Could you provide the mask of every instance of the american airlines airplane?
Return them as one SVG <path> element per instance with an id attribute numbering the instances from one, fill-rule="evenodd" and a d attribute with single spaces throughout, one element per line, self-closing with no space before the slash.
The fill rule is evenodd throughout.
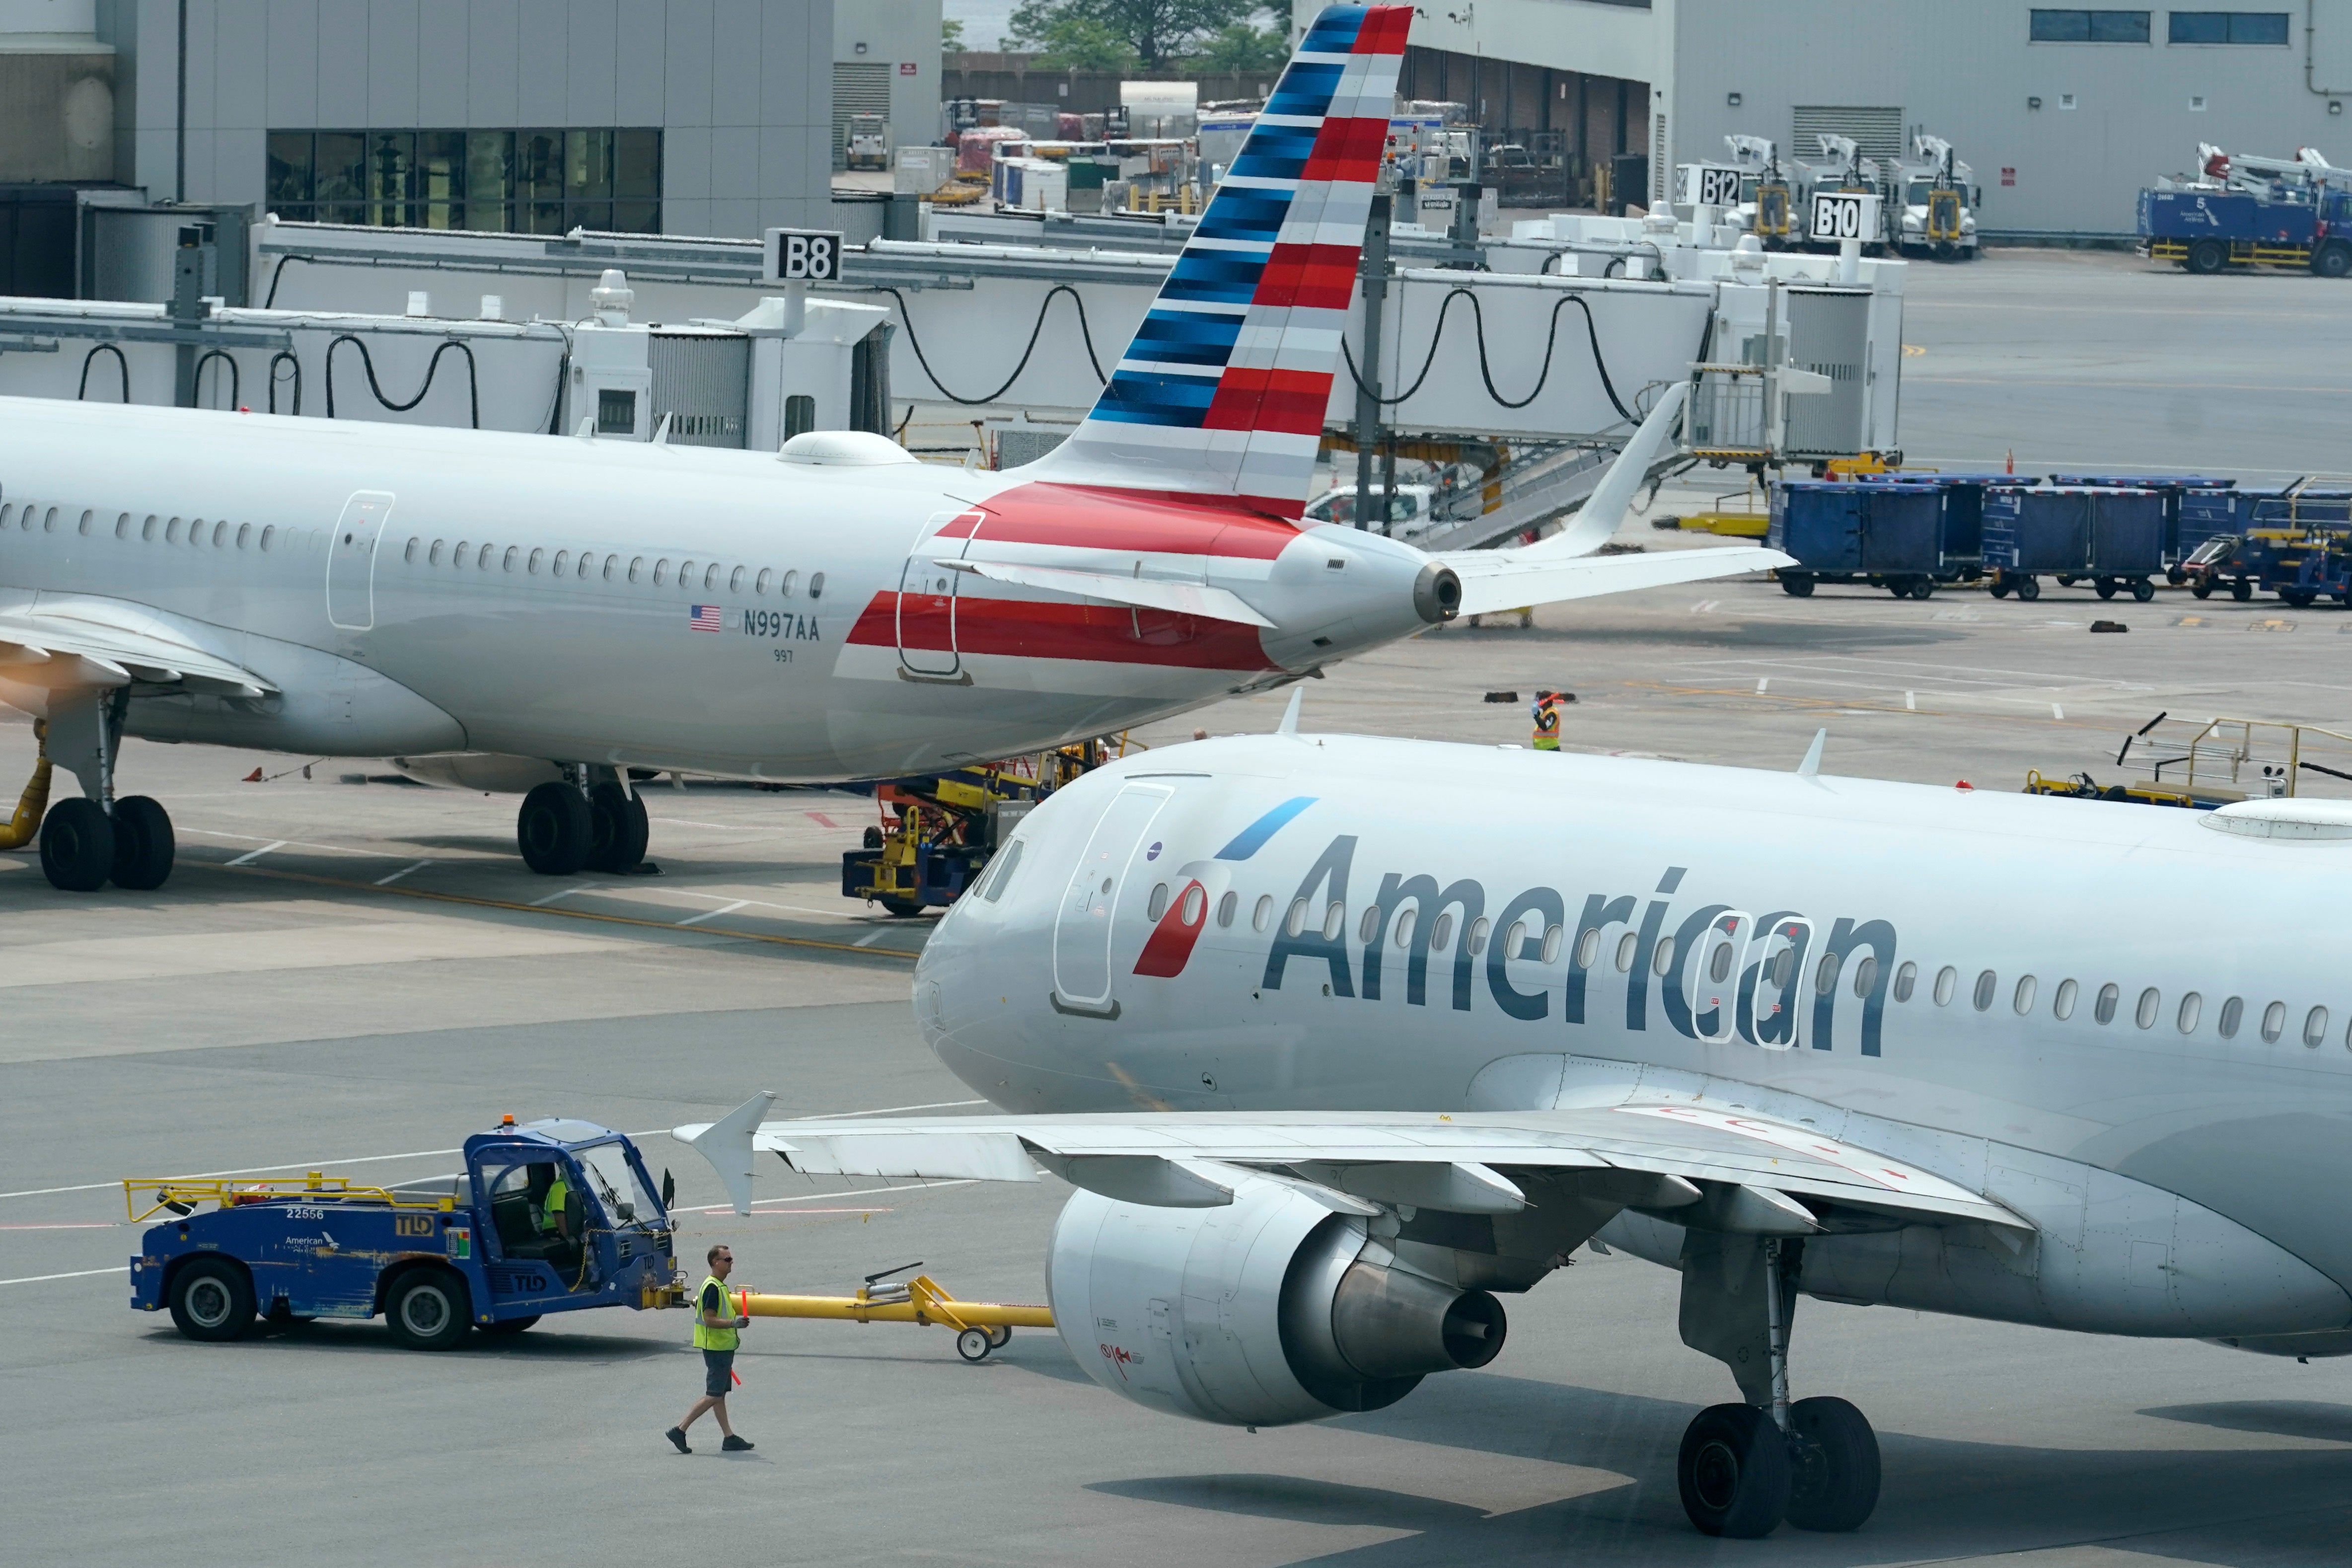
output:
<path id="1" fill-rule="evenodd" d="M 41 824 L 42 865 L 60 889 L 158 887 L 173 861 L 171 819 L 150 797 L 116 797 L 116 755 L 123 735 L 335 756 L 493 753 L 463 764 L 474 776 L 539 777 L 518 814 L 521 853 L 539 872 L 626 871 L 646 848 L 633 768 L 818 784 L 888 777 L 1036 751 L 1286 681 L 1463 614 L 1754 571 L 1788 562 L 1754 546 L 1605 558 L 1593 555 L 1672 430 L 1684 389 L 1668 388 L 1575 525 L 1528 550 L 1433 554 L 1375 533 L 1302 521 L 1412 9 L 1335 5 L 1318 16 L 1090 416 L 1058 450 L 1024 468 L 984 474 L 925 466 L 878 435 L 810 432 L 769 454 L 233 414 L 0 399 L 0 700 L 46 719 L 46 753 L 82 785 Z"/>
<path id="2" fill-rule="evenodd" d="M 745 1205 L 757 1151 L 806 1173 L 1073 1183 L 1051 1240 L 1046 1284 L 1059 1334 L 1097 1384 L 1153 1410 L 1253 1428 L 1386 1406 L 1433 1373 L 1487 1364 L 1505 1343 L 1504 1297 L 1541 1286 L 1580 1246 L 1621 1249 L 1680 1270 L 1683 1341 L 1727 1363 L 1742 1397 L 1698 1414 L 1682 1441 L 1676 1479 L 1691 1521 L 1712 1535 L 1857 1529 L 1878 1499 L 1878 1445 L 1862 1413 L 1832 1394 L 1792 1398 L 1790 1330 L 1804 1296 L 2101 1333 L 2200 1339 L 2267 1354 L 2352 1354 L 2351 986 L 2336 944 L 2352 804 L 2261 799 L 2198 814 L 1826 776 L 1815 750 L 1791 773 L 1296 732 L 1297 700 L 1281 733 L 1188 743 L 1104 768 L 1044 803 L 933 933 L 914 980 L 918 1023 L 940 1059 L 1004 1113 L 951 1120 L 762 1122 L 764 1094 L 717 1124 L 682 1127 Z"/>

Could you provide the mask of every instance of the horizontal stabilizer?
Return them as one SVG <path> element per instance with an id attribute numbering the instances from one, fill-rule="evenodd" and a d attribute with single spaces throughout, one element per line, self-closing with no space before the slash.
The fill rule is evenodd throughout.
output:
<path id="1" fill-rule="evenodd" d="M 1793 566 L 1796 560 L 1778 551 L 1758 546 L 1696 547 L 1657 553 L 1560 557 L 1538 554 L 1538 549 L 1452 552 L 1433 557 L 1454 570 L 1462 583 L 1459 614 L 1466 616 Z"/>
<path id="2" fill-rule="evenodd" d="M 935 564 L 1001 582 L 1139 607 L 1270 628 L 1276 626 L 1230 590 L 1197 583 L 965 558 L 940 558 Z"/>

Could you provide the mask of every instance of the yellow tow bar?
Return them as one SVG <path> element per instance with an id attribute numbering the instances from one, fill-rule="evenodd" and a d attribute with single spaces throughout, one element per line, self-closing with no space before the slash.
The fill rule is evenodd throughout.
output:
<path id="1" fill-rule="evenodd" d="M 37 721 L 34 730 L 40 747 L 33 773 L 22 793 L 12 819 L 0 826 L 0 851 L 22 848 L 36 839 L 47 804 L 51 786 L 52 765 L 46 752 L 46 723 Z"/>
<path id="2" fill-rule="evenodd" d="M 1053 1329 L 1055 1322 L 1050 1307 L 957 1300 L 926 1274 L 899 1284 L 877 1284 L 877 1274 L 849 1297 L 767 1294 L 740 1289 L 734 1292 L 740 1315 L 873 1322 L 902 1322 L 954 1329 L 958 1353 L 970 1362 L 979 1362 L 1009 1341 L 1013 1328 Z"/>

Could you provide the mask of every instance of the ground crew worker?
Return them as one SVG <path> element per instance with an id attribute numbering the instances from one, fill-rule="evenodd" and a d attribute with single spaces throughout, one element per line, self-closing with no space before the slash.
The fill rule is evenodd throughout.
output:
<path id="1" fill-rule="evenodd" d="M 1534 723 L 1532 744 L 1534 750 L 1554 752 L 1559 751 L 1559 693 L 1545 691 L 1538 693 L 1532 707 Z"/>
<path id="2" fill-rule="evenodd" d="M 723 1436 L 722 1451 L 750 1451 L 755 1445 L 733 1433 L 725 1404 L 732 1377 L 731 1364 L 739 1342 L 739 1329 L 749 1325 L 749 1316 L 737 1314 L 724 1283 L 732 1268 L 731 1251 L 722 1244 L 711 1247 L 706 1256 L 711 1272 L 695 1294 L 693 1343 L 701 1352 L 706 1376 L 705 1394 L 691 1406 L 682 1421 L 665 1434 L 681 1453 L 690 1453 L 685 1431 L 706 1412 L 714 1414 Z"/>
<path id="3" fill-rule="evenodd" d="M 545 1237 L 551 1240 L 569 1240 L 569 1217 L 568 1209 L 570 1191 L 561 1164 L 552 1166 L 554 1174 L 541 1202 L 541 1228 Z"/>

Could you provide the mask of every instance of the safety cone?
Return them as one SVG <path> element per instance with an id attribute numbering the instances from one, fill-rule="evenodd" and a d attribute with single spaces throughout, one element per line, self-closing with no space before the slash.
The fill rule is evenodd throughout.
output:
<path id="1" fill-rule="evenodd" d="M 2015 472 L 2013 448 L 2006 450 L 2006 460 L 2005 472 L 2009 475 L 2013 476 Z"/>

